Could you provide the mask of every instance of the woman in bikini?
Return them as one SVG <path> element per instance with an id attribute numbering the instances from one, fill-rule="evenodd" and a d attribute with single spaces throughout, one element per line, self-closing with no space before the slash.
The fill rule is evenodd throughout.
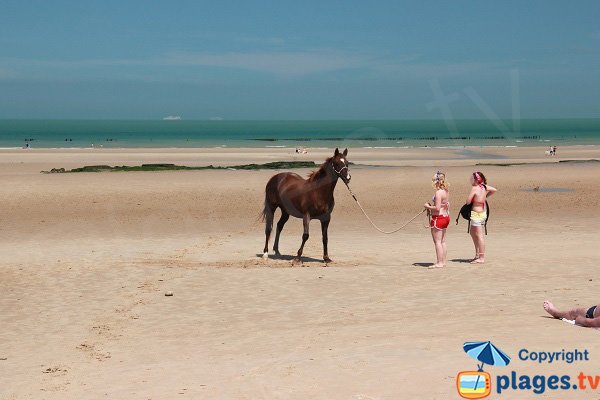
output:
<path id="1" fill-rule="evenodd" d="M 432 199 L 432 204 L 426 203 L 424 207 L 431 212 L 431 223 L 430 221 L 431 232 L 435 248 L 437 261 L 431 268 L 438 268 L 446 266 L 447 251 L 446 236 L 446 228 L 448 227 L 450 219 L 449 214 L 449 193 L 448 189 L 449 185 L 444 174 L 439 171 L 432 177 L 432 185 L 436 192 Z"/>
<path id="2" fill-rule="evenodd" d="M 487 219 L 486 201 L 487 197 L 495 193 L 497 189 L 491 186 L 487 185 L 487 181 L 482 172 L 474 172 L 470 178 L 472 188 L 466 203 L 472 205 L 470 220 L 470 232 L 475 248 L 475 258 L 470 262 L 474 264 L 485 263 L 484 225 Z"/>

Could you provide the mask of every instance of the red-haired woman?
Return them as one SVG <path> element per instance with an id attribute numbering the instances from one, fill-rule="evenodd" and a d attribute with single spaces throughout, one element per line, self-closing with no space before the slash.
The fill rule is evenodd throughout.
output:
<path id="1" fill-rule="evenodd" d="M 485 257 L 484 226 L 487 219 L 486 201 L 487 197 L 495 193 L 497 189 L 491 186 L 487 185 L 486 177 L 481 172 L 477 171 L 471 175 L 470 180 L 472 187 L 471 191 L 467 199 L 467 204 L 472 204 L 470 219 L 470 232 L 475 248 L 475 256 L 471 263 L 476 264 L 485 263 Z"/>

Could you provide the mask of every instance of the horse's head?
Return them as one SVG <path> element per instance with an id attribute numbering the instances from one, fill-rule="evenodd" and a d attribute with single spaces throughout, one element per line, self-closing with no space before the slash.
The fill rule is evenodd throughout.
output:
<path id="1" fill-rule="evenodd" d="M 344 183 L 347 184 L 350 182 L 351 178 L 349 171 L 347 156 L 348 152 L 348 149 L 345 149 L 341 154 L 338 148 L 336 148 L 334 154 L 333 158 L 331 160 L 331 164 L 334 171 L 339 178 L 341 178 Z"/>

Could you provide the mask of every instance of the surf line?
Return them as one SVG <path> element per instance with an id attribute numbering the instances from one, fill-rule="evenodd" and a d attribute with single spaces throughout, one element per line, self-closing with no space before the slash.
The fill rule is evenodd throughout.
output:
<path id="1" fill-rule="evenodd" d="M 385 231 L 381 229 L 373 222 L 364 209 L 353 192 L 348 183 L 344 182 L 349 191 L 356 203 L 359 207 L 365 216 L 375 229 L 384 234 L 392 234 L 397 232 L 401 230 L 407 226 L 413 221 L 427 210 L 425 208 L 417 214 L 402 226 L 394 230 L 390 231 Z"/>

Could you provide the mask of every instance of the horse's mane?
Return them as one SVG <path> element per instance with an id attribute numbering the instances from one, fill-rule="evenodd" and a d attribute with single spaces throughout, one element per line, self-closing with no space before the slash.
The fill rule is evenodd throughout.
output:
<path id="1" fill-rule="evenodd" d="M 315 181 L 323 177 L 327 174 L 326 167 L 331 161 L 334 157 L 330 157 L 325 160 L 325 161 L 319 168 L 311 172 L 308 177 L 308 181 Z"/>

